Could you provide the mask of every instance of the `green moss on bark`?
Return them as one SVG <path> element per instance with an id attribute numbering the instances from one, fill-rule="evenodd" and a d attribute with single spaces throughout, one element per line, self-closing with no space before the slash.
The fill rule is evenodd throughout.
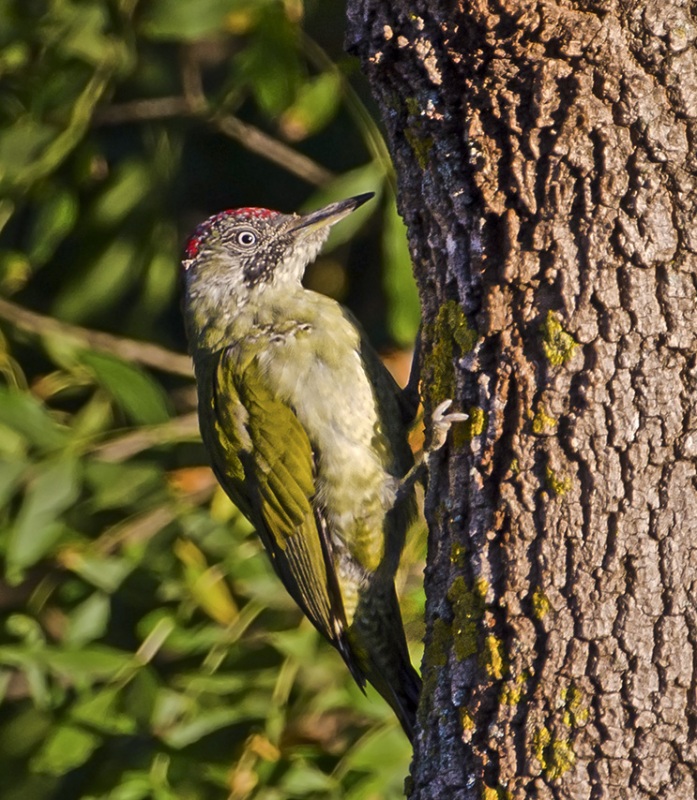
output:
<path id="1" fill-rule="evenodd" d="M 492 634 L 485 637 L 483 650 L 480 655 L 480 664 L 491 679 L 498 680 L 503 679 L 508 670 L 508 665 L 503 640 Z"/>
<path id="2" fill-rule="evenodd" d="M 480 435 L 486 430 L 488 419 L 488 415 L 483 409 L 476 407 L 471 407 L 468 411 L 469 419 L 459 424 L 456 424 L 452 429 L 452 436 L 453 446 L 458 448 L 471 441 L 475 437 Z"/>
<path id="3" fill-rule="evenodd" d="M 426 353 L 424 359 L 424 375 L 431 394 L 431 400 L 435 406 L 444 400 L 453 398 L 455 394 L 455 360 L 473 349 L 478 337 L 476 332 L 470 327 L 465 314 L 456 301 L 446 301 L 440 308 L 433 324 L 425 326 L 423 340 L 433 342 L 430 352 Z"/>
<path id="4" fill-rule="evenodd" d="M 576 728 L 581 727 L 587 723 L 590 715 L 589 709 L 585 702 L 584 695 L 581 689 L 572 682 L 568 687 L 562 690 L 561 697 L 564 707 L 563 720 L 565 724 L 572 728 Z"/>
<path id="5" fill-rule="evenodd" d="M 478 622 L 483 617 L 485 605 L 485 598 L 488 587 L 487 581 L 480 579 L 476 581 L 474 587 L 469 587 L 464 577 L 459 576 L 454 579 L 447 594 L 454 616 L 452 630 L 454 651 L 457 659 L 461 661 L 476 654 L 479 650 Z"/>
<path id="6" fill-rule="evenodd" d="M 419 134 L 417 126 L 413 126 L 404 130 L 404 134 L 413 152 L 419 166 L 422 170 L 426 168 L 429 162 L 429 156 L 434 144 L 434 140 L 432 136 L 427 135 L 423 136 Z"/>
<path id="7" fill-rule="evenodd" d="M 483 787 L 482 794 L 482 800 L 510 800 L 511 796 L 510 792 L 500 785 L 496 787 Z"/>
<path id="8" fill-rule="evenodd" d="M 547 486 L 556 496 L 560 497 L 566 494 L 573 487 L 573 480 L 568 476 L 559 476 L 549 464 L 546 468 L 545 476 Z"/>
<path id="9" fill-rule="evenodd" d="M 522 699 L 525 693 L 525 685 L 530 676 L 528 672 L 525 671 L 513 679 L 508 679 L 501 687 L 499 695 L 499 700 L 502 705 L 513 706 L 517 706 Z"/>
<path id="10" fill-rule="evenodd" d="M 554 428 L 557 424 L 557 420 L 553 417 L 547 414 L 543 405 L 540 403 L 532 421 L 532 430 L 536 435 L 540 435 Z"/>
<path id="11" fill-rule="evenodd" d="M 550 609 L 551 605 L 549 600 L 541 589 L 538 587 L 533 591 L 532 600 L 532 607 L 534 616 L 538 620 L 542 620 L 546 616 Z"/>
<path id="12" fill-rule="evenodd" d="M 566 363 L 572 358 L 574 351 L 578 344 L 571 335 L 564 330 L 558 317 L 553 311 L 549 311 L 545 320 L 540 329 L 542 336 L 542 348 L 549 363 L 553 366 L 560 366 Z"/>
<path id="13" fill-rule="evenodd" d="M 537 729 L 533 736 L 533 752 L 540 765 L 545 777 L 551 780 L 557 779 L 574 766 L 576 757 L 569 739 L 555 738 L 548 728 L 543 726 Z"/>

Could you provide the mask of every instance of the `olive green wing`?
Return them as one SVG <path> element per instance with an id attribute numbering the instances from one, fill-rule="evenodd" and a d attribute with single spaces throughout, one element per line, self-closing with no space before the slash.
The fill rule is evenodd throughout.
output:
<path id="1" fill-rule="evenodd" d="M 316 627 L 337 647 L 348 662 L 352 659 L 345 632 L 346 619 L 323 514 L 315 505 L 315 454 L 306 432 L 292 408 L 273 394 L 261 372 L 254 348 L 245 353 L 233 348 L 220 352 L 215 368 L 210 370 L 210 418 L 204 438 L 210 452 L 218 480 L 241 510 L 250 518 L 269 554 L 274 568 L 288 591 Z"/>

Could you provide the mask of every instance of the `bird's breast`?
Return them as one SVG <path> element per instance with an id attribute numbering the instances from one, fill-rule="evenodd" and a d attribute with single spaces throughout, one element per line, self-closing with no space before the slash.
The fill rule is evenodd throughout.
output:
<path id="1" fill-rule="evenodd" d="M 268 331 L 268 343 L 260 357 L 260 366 L 274 392 L 292 407 L 307 432 L 316 455 L 316 500 L 329 520 L 331 533 L 343 542 L 366 567 L 374 569 L 382 557 L 384 545 L 383 521 L 386 509 L 392 505 L 398 480 L 388 470 L 391 448 L 381 421 L 379 399 L 363 365 L 360 334 L 337 306 L 337 313 L 328 320 L 321 317 L 299 323 L 277 323 Z"/>

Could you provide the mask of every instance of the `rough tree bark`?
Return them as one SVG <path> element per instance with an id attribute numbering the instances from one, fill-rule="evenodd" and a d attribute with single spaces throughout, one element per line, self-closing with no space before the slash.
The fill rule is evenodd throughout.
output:
<path id="1" fill-rule="evenodd" d="M 428 409 L 449 395 L 472 415 L 433 472 L 426 505 L 430 525 L 424 698 L 412 772 L 411 798 L 486 798 L 691 798 L 697 796 L 697 614 L 694 601 L 697 572 L 697 63 L 695 5 L 687 0 L 350 0 L 348 45 L 361 58 L 382 112 L 399 180 L 401 210 L 407 223 L 424 313 L 423 392 Z"/>

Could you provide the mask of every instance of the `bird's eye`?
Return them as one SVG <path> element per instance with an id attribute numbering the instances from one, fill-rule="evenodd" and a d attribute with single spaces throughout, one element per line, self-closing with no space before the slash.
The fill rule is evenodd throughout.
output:
<path id="1" fill-rule="evenodd" d="M 237 235 L 237 242 L 242 246 L 247 247 L 251 247 L 257 243 L 257 235 L 253 231 L 249 230 L 242 230 Z"/>

